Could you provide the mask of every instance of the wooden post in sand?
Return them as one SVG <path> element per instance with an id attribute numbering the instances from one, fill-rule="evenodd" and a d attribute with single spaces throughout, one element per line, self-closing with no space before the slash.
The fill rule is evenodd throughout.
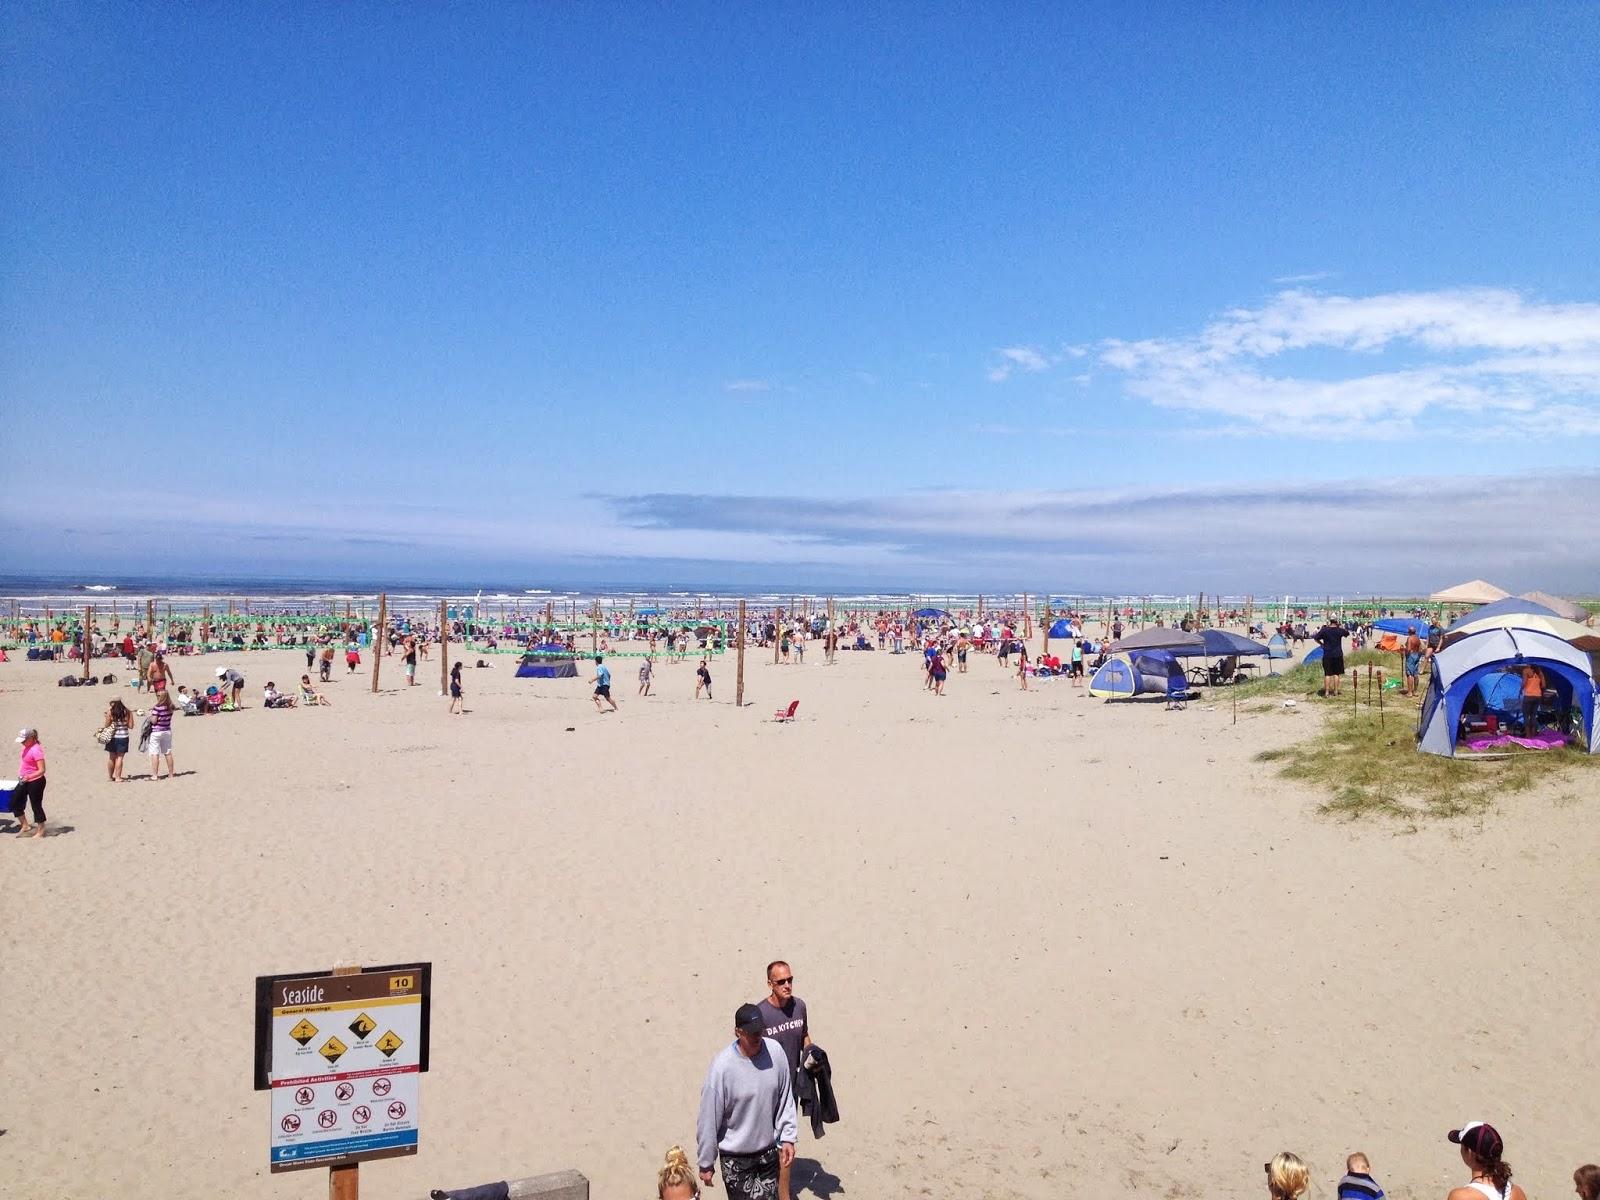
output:
<path id="1" fill-rule="evenodd" d="M 386 627 L 386 593 L 380 593 L 377 623 L 370 647 L 373 655 L 371 678 L 371 690 L 375 695 L 379 689 L 379 678 Z"/>
<path id="2" fill-rule="evenodd" d="M 984 614 L 984 598 L 981 593 L 977 598 L 977 611 L 976 620 L 981 624 Z"/>
<path id="3" fill-rule="evenodd" d="M 835 600 L 831 595 L 828 600 L 828 610 L 827 619 L 828 625 L 827 640 L 825 644 L 827 651 L 825 656 L 828 663 L 832 664 L 835 659 L 838 637 L 836 625 Z"/>
<path id="4" fill-rule="evenodd" d="M 440 645 L 441 657 L 441 694 L 448 693 L 449 669 L 449 627 L 447 621 L 447 614 L 446 601 L 441 599 L 439 605 Z"/>
<path id="5" fill-rule="evenodd" d="M 1050 639 L 1051 615 L 1051 602 L 1047 593 L 1044 603 L 1043 618 L 1043 640 L 1041 654 L 1048 655 Z"/>
<path id="6" fill-rule="evenodd" d="M 328 1193 L 329 1200 L 359 1200 L 359 1162 L 329 1166 Z M 330 973 L 335 976 L 342 976 L 360 974 L 359 966 L 335 966 Z"/>
<path id="7" fill-rule="evenodd" d="M 146 609 L 146 637 L 147 641 L 154 641 L 155 618 L 154 615 L 154 602 L 153 598 L 147 598 Z"/>
<path id="8" fill-rule="evenodd" d="M 90 605 L 85 608 L 84 628 L 82 645 L 83 659 L 82 678 L 86 680 L 90 677 L 90 662 L 93 651 L 93 633 L 94 607 Z"/>
<path id="9" fill-rule="evenodd" d="M 746 638 L 746 603 L 744 599 L 739 599 L 738 606 L 736 688 L 736 707 L 743 708 L 744 698 L 744 677 Z"/>
<path id="10" fill-rule="evenodd" d="M 783 620 L 783 609 L 779 606 L 775 611 L 774 626 L 773 649 L 774 656 L 773 661 L 775 666 L 780 663 L 780 651 L 783 634 L 782 626 Z"/>
<path id="11" fill-rule="evenodd" d="M 600 600 L 596 598 L 591 615 L 591 648 L 594 653 L 598 653 L 598 640 L 600 613 Z"/>

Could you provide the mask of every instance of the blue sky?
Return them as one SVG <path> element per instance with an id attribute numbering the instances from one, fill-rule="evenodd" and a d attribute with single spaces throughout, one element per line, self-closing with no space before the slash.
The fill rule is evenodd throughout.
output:
<path id="1" fill-rule="evenodd" d="M 1511 587 L 1600 588 L 1600 549 L 1570 528 L 1600 484 L 1600 10 L 1592 5 L 1337 6 L 833 6 L 136 6 L 10 5 L 1 16 L 4 173 L 0 181 L 0 404 L 35 437 L 9 460 L 0 524 L 13 569 L 341 572 L 365 578 L 651 578 L 657 568 L 724 577 L 1101 590 L 1183 587 L 1199 566 L 1218 588 L 1431 587 L 1497 571 Z"/>

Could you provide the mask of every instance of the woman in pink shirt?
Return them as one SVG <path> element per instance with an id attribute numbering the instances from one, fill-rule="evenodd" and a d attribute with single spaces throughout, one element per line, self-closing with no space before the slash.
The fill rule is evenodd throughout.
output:
<path id="1" fill-rule="evenodd" d="M 46 763 L 45 754 L 36 729 L 28 728 L 21 730 L 16 740 L 23 748 L 20 756 L 18 785 L 12 795 L 11 814 L 18 822 L 17 836 L 44 837 L 46 819 L 43 803 L 46 780 Z M 25 808 L 31 802 L 34 823 L 30 826 L 27 821 Z"/>

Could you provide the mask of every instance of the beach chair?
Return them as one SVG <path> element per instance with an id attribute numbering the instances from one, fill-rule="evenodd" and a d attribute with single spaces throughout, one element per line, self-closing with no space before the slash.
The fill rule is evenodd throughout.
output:
<path id="1" fill-rule="evenodd" d="M 775 712 L 773 720 L 780 723 L 793 722 L 799 705 L 799 700 L 797 699 L 792 701 L 786 709 L 780 709 Z"/>

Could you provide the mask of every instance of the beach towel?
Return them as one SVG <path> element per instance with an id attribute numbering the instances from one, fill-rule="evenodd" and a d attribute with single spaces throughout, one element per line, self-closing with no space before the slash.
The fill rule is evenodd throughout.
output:
<path id="1" fill-rule="evenodd" d="M 1465 744 L 1468 749 L 1476 751 L 1515 745 L 1531 750 L 1546 750 L 1565 746 L 1569 740 L 1567 736 L 1556 730 L 1544 730 L 1531 737 L 1503 734 L 1468 739 Z"/>

